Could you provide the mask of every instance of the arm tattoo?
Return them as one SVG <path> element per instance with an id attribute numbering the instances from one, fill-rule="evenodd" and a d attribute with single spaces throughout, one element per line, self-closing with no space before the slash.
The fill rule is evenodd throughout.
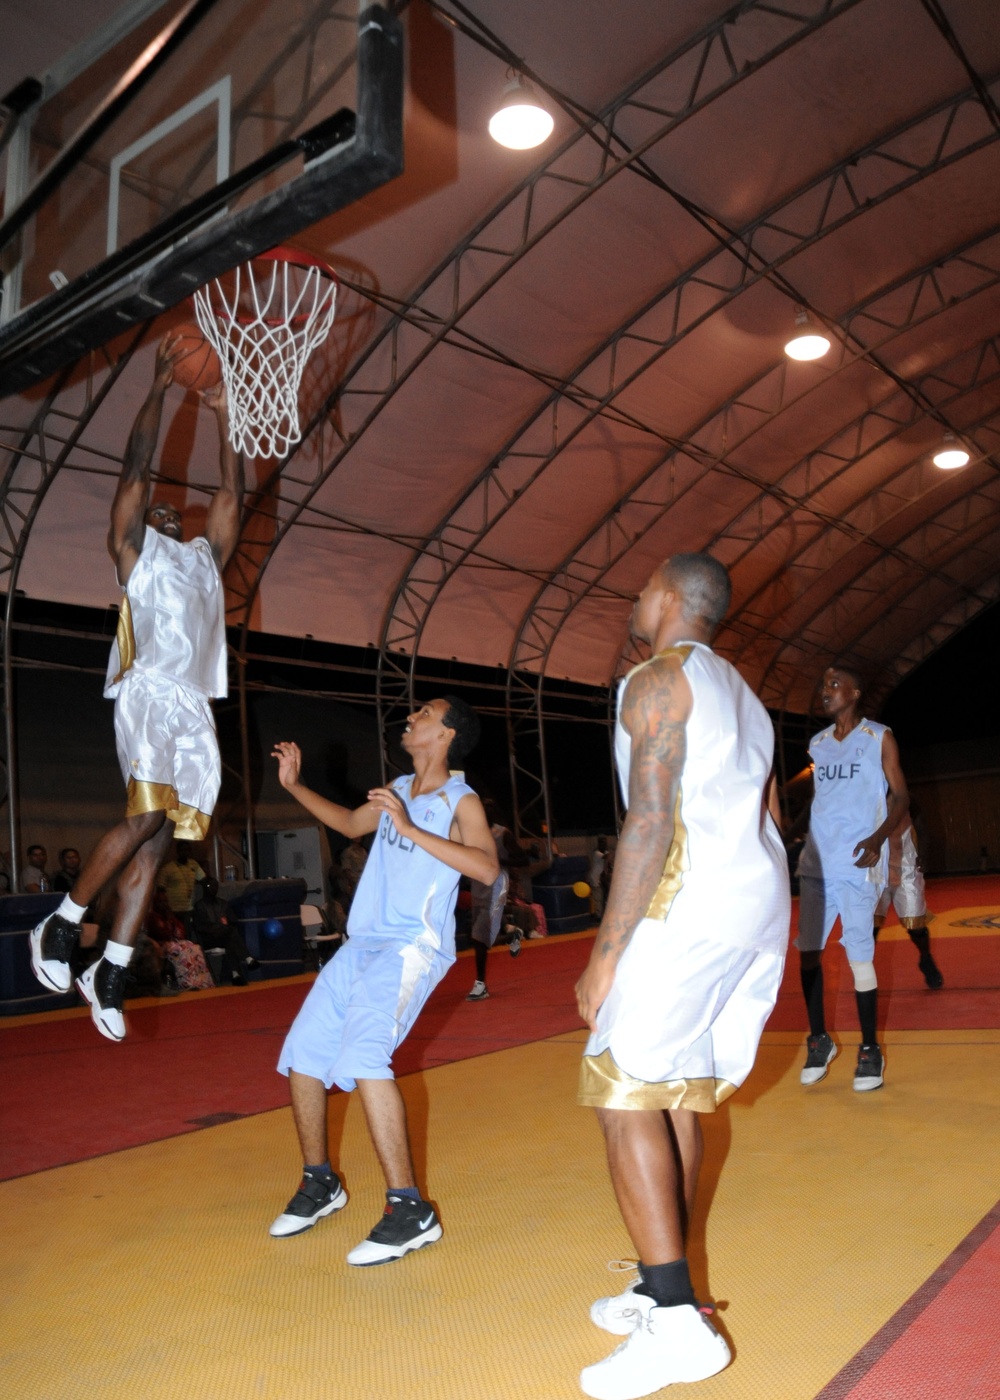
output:
<path id="1" fill-rule="evenodd" d="M 686 752 L 686 725 L 690 704 L 690 691 L 676 657 L 652 662 L 632 678 L 624 697 L 622 717 L 632 736 L 628 813 L 619 842 L 609 903 L 602 925 L 600 955 L 619 957 L 629 942 L 639 921 L 646 915 L 664 873 L 674 836 L 674 814 Z"/>

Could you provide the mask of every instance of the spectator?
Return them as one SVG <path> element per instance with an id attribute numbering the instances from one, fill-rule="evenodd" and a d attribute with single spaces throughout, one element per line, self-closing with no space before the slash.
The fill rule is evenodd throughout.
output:
<path id="1" fill-rule="evenodd" d="M 45 869 L 47 862 L 47 853 L 44 847 L 38 844 L 27 847 L 27 859 L 28 863 L 21 873 L 20 888 L 23 893 L 37 893 L 48 892 L 51 888 L 51 883 Z"/>
<path id="2" fill-rule="evenodd" d="M 159 872 L 158 885 L 165 889 L 170 908 L 181 919 L 186 935 L 190 937 L 193 927 L 193 909 L 195 901 L 195 886 L 206 879 L 205 873 L 191 855 L 190 843 L 179 840 L 176 844 L 176 861 L 166 863 Z"/>
<path id="3" fill-rule="evenodd" d="M 59 892 L 68 893 L 72 890 L 80 871 L 81 865 L 81 859 L 79 851 L 75 848 L 63 848 L 59 853 L 60 869 L 52 879 L 52 889 Z"/>
<path id="4" fill-rule="evenodd" d="M 186 938 L 184 925 L 180 917 L 171 907 L 165 886 L 159 885 L 155 892 L 152 905 L 146 920 L 146 930 L 152 940 L 157 943 L 172 965 L 180 990 L 199 990 L 213 987 L 214 983 L 199 945 Z"/>
<path id="5" fill-rule="evenodd" d="M 211 874 L 204 879 L 201 896 L 193 907 L 193 924 L 195 937 L 203 950 L 222 949 L 225 955 L 222 974 L 235 985 L 247 985 L 245 970 L 256 970 L 260 964 L 249 952 L 237 924 L 230 913 L 228 903 L 219 897 L 217 880 Z"/>
<path id="6" fill-rule="evenodd" d="M 5 895 L 11 893 L 11 886 L 9 856 L 8 852 L 0 852 L 0 894 Z"/>

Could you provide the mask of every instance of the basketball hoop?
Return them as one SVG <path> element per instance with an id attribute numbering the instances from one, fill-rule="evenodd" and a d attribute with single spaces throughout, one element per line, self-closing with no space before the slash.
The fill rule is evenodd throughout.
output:
<path id="1" fill-rule="evenodd" d="M 262 254 L 194 292 L 193 298 L 198 325 L 218 355 L 228 396 L 232 448 L 259 457 L 282 456 L 301 439 L 297 397 L 308 357 L 327 337 L 334 322 L 338 281 L 332 269 L 318 257 L 290 247 L 277 247 Z"/>

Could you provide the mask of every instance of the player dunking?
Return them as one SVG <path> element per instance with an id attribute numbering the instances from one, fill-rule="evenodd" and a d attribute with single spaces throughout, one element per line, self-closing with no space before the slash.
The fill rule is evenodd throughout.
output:
<path id="1" fill-rule="evenodd" d="M 122 473 L 112 507 L 108 545 L 124 592 L 116 640 L 109 664 L 105 696 L 115 699 L 115 742 L 127 790 L 125 818 L 102 837 L 58 910 L 40 923 L 29 936 L 34 974 L 49 989 L 65 993 L 71 986 L 70 960 L 77 944 L 86 907 L 108 881 L 118 877 L 118 907 L 104 956 L 76 982 L 100 1033 L 117 1042 L 126 1036 L 122 1008 L 126 971 L 157 872 L 173 839 L 204 839 L 222 780 L 219 750 L 209 699 L 227 694 L 225 617 L 222 573 L 238 542 L 243 494 L 243 463 L 229 445 L 227 402 L 223 385 L 202 394 L 203 401 L 214 410 L 219 430 L 221 483 L 209 506 L 204 536 L 183 543 L 181 517 L 174 507 L 162 501 L 149 504 L 151 466 L 159 435 L 164 396 L 184 347 L 168 336 L 158 350 L 154 382 L 133 426 L 125 452 Z"/>
<path id="2" fill-rule="evenodd" d="M 358 1091 L 387 1189 L 385 1212 L 367 1237 L 347 1254 L 347 1263 L 361 1267 L 393 1261 L 442 1237 L 436 1212 L 417 1190 L 408 1136 L 404 1101 L 389 1066 L 393 1053 L 408 1033 L 428 997 L 455 959 L 454 912 L 460 875 L 491 886 L 500 873 L 495 844 L 480 799 L 453 769 L 476 743 L 480 725 L 474 713 L 461 699 L 446 697 L 428 702 L 410 715 L 402 743 L 414 766 L 414 773 L 368 793 L 368 802 L 353 811 L 329 801 L 300 783 L 301 754 L 295 743 L 281 742 L 275 748 L 281 783 L 307 810 L 331 828 L 350 838 L 378 831 L 353 899 L 348 920 L 348 941 L 323 968 L 290 1030 L 279 1058 L 278 1071 L 288 1075 L 293 1112 L 304 1163 L 301 1184 L 269 1232 L 278 1238 L 297 1235 L 347 1204 L 347 1195 L 329 1159 L 326 1097 L 331 1086 Z"/>
<path id="3" fill-rule="evenodd" d="M 790 903 L 786 858 L 767 800 L 773 797 L 771 720 L 736 671 L 707 645 L 728 607 L 731 586 L 724 566 L 707 555 L 675 555 L 654 572 L 634 607 L 631 632 L 651 645 L 653 657 L 626 676 L 619 694 L 615 755 L 628 810 L 618 847 L 608 900 L 589 963 L 576 988 L 580 1013 L 591 1029 L 581 1071 L 580 1102 L 598 1108 L 617 1202 L 639 1257 L 639 1281 L 619 1297 L 598 1300 L 590 1311 L 595 1324 L 628 1340 L 603 1361 L 582 1370 L 581 1387 L 598 1400 L 634 1400 L 674 1382 L 704 1379 L 729 1364 L 729 1348 L 695 1303 L 685 1252 L 685 1228 L 694 1198 L 703 1151 L 699 1114 L 712 1111 L 741 1085 L 752 1067 L 761 1033 L 777 996 L 788 938 Z"/>

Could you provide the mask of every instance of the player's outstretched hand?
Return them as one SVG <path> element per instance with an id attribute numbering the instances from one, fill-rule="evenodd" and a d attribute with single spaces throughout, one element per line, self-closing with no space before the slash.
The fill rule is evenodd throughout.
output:
<path id="1" fill-rule="evenodd" d="M 165 389 L 173 382 L 174 366 L 179 359 L 183 357 L 184 347 L 183 339 L 176 332 L 165 335 L 159 344 L 157 350 L 154 383 L 161 389 Z"/>
<path id="2" fill-rule="evenodd" d="M 393 788 L 380 788 L 371 789 L 368 794 L 368 801 L 377 808 L 388 813 L 398 833 L 402 836 L 410 837 L 415 829 L 405 804 Z"/>
<path id="3" fill-rule="evenodd" d="M 874 867 L 878 862 L 881 850 L 881 842 L 875 842 L 872 837 L 867 837 L 854 848 L 853 854 L 856 858 L 854 863 L 857 868 L 865 869 Z"/>
<path id="4" fill-rule="evenodd" d="M 199 391 L 199 395 L 205 405 L 225 419 L 228 419 L 228 397 L 224 379 L 220 379 L 218 383 L 206 389 Z"/>
<path id="5" fill-rule="evenodd" d="M 276 743 L 271 756 L 278 760 L 278 772 L 279 782 L 286 788 L 291 788 L 297 785 L 300 777 L 302 758 L 299 746 L 293 742 L 282 741 Z"/>

